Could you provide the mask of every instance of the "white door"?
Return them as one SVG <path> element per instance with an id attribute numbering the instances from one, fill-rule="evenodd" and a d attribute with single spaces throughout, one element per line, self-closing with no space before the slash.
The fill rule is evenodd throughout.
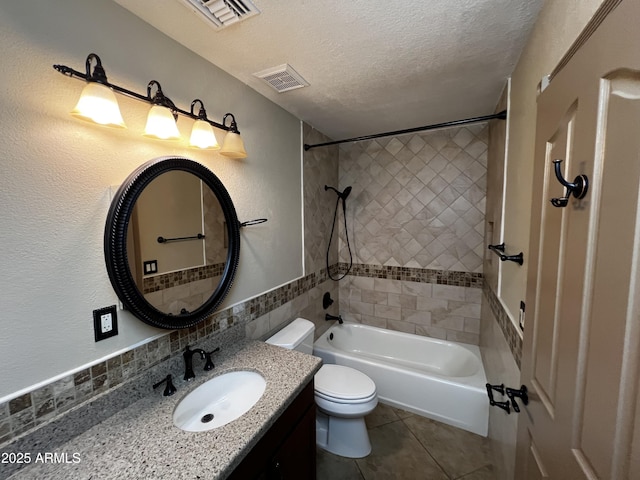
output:
<path id="1" fill-rule="evenodd" d="M 522 383 L 528 387 L 530 402 L 519 415 L 516 478 L 588 479 L 640 479 L 640 411 L 637 406 L 640 357 L 640 1 L 625 0 L 610 14 L 539 97 L 527 301 L 528 329 L 525 333 L 522 366 Z M 563 197 L 566 190 L 555 177 L 553 160 L 561 159 L 562 174 L 570 183 L 581 173 L 589 178 L 589 189 L 584 199 L 571 198 L 565 208 L 553 206 L 549 199 Z"/>

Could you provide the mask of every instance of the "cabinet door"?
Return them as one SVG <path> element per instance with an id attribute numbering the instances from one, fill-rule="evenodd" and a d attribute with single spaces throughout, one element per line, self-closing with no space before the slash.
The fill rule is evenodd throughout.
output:
<path id="1" fill-rule="evenodd" d="M 301 420 L 297 427 L 284 442 L 274 456 L 270 466 L 269 479 L 278 480 L 295 480 L 304 479 L 313 480 L 316 478 L 315 445 L 315 407 L 311 407 Z"/>

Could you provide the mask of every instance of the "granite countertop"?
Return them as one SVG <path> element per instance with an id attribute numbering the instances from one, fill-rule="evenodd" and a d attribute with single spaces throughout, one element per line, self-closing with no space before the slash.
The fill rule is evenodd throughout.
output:
<path id="1" fill-rule="evenodd" d="M 196 380 L 183 386 L 172 396 L 164 397 L 162 387 L 79 435 L 55 450 L 59 462 L 62 456 L 64 463 L 41 463 L 32 458 L 30 465 L 11 476 L 11 480 L 40 478 L 69 480 L 76 479 L 170 479 L 222 479 L 227 477 L 290 404 L 322 365 L 319 358 L 256 341 L 250 341 L 217 357 L 215 370 L 208 372 L 196 371 Z M 178 402 L 196 387 L 215 376 L 234 370 L 253 370 L 263 375 L 266 381 L 266 388 L 262 397 L 249 412 L 229 424 L 204 432 L 187 432 L 173 426 L 172 413 Z"/>

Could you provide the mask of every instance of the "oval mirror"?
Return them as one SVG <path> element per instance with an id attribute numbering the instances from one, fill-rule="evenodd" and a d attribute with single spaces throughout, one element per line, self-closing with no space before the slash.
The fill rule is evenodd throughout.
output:
<path id="1" fill-rule="evenodd" d="M 169 329 L 186 328 L 205 320 L 218 306 L 229 291 L 237 268 L 240 247 L 239 224 L 233 203 L 226 189 L 216 175 L 199 163 L 182 157 L 165 157 L 149 161 L 130 174 L 115 194 L 107 218 L 104 237 L 104 250 L 107 269 L 114 290 L 127 309 L 144 322 L 157 327 Z"/>

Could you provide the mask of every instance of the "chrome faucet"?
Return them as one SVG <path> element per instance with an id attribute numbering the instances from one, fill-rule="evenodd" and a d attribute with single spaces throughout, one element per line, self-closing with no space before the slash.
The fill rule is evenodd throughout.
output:
<path id="1" fill-rule="evenodd" d="M 193 350 L 187 345 L 183 354 L 185 365 L 185 369 L 184 380 L 189 381 L 195 378 L 195 374 L 193 370 L 193 364 L 192 359 L 193 355 L 197 353 L 200 354 L 201 359 L 205 359 L 206 352 L 199 348 Z"/>

